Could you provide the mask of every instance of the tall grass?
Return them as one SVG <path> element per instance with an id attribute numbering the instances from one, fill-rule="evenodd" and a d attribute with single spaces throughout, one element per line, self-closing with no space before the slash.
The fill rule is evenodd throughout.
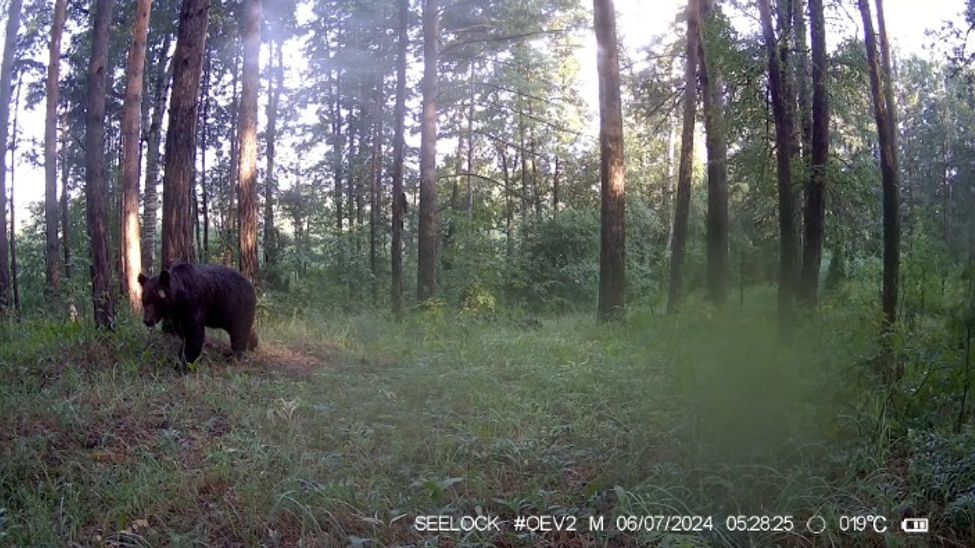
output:
<path id="1" fill-rule="evenodd" d="M 964 542 L 972 537 L 972 436 L 949 434 L 933 416 L 928 430 L 918 430 L 919 404 L 909 394 L 925 377 L 921 366 L 911 367 L 902 387 L 882 387 L 868 363 L 876 351 L 873 318 L 846 307 L 827 308 L 819 320 L 808 320 L 791 345 L 778 345 L 769 292 L 756 292 L 740 307 L 718 311 L 692 301 L 681 316 L 663 317 L 636 309 L 622 326 L 597 326 L 589 314 L 532 318 L 474 314 L 433 307 L 398 324 L 377 313 L 327 313 L 276 305 L 261 315 L 261 350 L 237 363 L 223 359 L 219 333 L 191 375 L 179 376 L 170 367 L 179 343 L 125 320 L 113 334 L 44 320 L 0 324 L 0 497 L 2 542 L 18 546 L 116 543 L 130 545 L 423 545 L 462 544 L 557 545 L 586 541 L 612 546 L 633 544 L 805 545 L 804 520 L 816 512 L 832 520 L 843 514 L 929 512 L 941 538 Z M 417 532 L 411 525 L 416 514 L 476 514 L 482 512 L 510 519 L 517 514 L 604 515 L 689 514 L 714 515 L 716 531 L 705 535 L 597 533 L 532 535 L 507 529 L 483 534 Z M 795 514 L 799 525 L 796 532 L 728 532 L 723 517 L 738 514 Z M 850 537 L 832 528 L 815 542 L 903 542 L 898 535 Z M 901 345 L 907 360 L 934 341 Z"/>

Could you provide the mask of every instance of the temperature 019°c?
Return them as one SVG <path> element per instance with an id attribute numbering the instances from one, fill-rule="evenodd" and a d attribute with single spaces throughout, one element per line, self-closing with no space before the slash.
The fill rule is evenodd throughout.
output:
<path id="1" fill-rule="evenodd" d="M 860 533 L 865 532 L 884 533 L 888 530 L 887 517 L 880 515 L 867 514 L 865 515 L 840 515 L 838 522 L 840 531 L 850 533 Z"/>

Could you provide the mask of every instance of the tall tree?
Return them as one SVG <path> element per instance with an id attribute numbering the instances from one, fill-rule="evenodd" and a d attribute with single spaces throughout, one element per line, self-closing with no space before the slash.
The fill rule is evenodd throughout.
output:
<path id="1" fill-rule="evenodd" d="M 60 278 L 59 242 L 58 235 L 58 207 L 57 186 L 58 182 L 57 161 L 57 124 L 59 93 L 58 81 L 59 77 L 61 43 L 66 14 L 67 0 L 56 0 L 49 44 L 49 60 L 46 85 L 45 139 L 44 144 L 45 180 L 45 241 L 46 291 L 49 298 L 59 292 Z"/>
<path id="2" fill-rule="evenodd" d="M 786 73 L 787 68 L 781 56 L 785 48 L 781 48 L 772 25 L 771 13 L 768 0 L 758 0 L 764 40 L 768 58 L 768 76 L 775 127 L 775 135 L 780 238 L 780 257 L 778 291 L 779 324 L 782 336 L 786 338 L 790 335 L 793 322 L 798 260 L 798 235 L 795 214 L 795 201 L 792 186 L 792 158 L 795 152 L 794 120 L 789 104 L 794 101 Z"/>
<path id="3" fill-rule="evenodd" d="M 85 149 L 86 179 L 85 191 L 87 216 L 87 229 L 90 242 L 92 290 L 95 323 L 100 328 L 112 328 L 114 323 L 114 300 L 111 281 L 112 275 L 107 226 L 108 214 L 107 202 L 108 198 L 105 159 L 105 119 L 109 40 L 114 0 L 96 0 L 92 33 L 92 55 L 88 70 L 88 84 L 86 114 Z"/>
<path id="4" fill-rule="evenodd" d="M 810 99 L 809 72 L 809 56 L 807 40 L 806 7 L 805 0 L 790 0 L 792 22 L 791 26 L 794 44 L 792 48 L 795 53 L 795 66 L 794 70 L 798 112 L 797 121 L 799 125 L 798 135 L 801 137 L 799 151 L 804 162 L 808 162 L 811 150 L 812 114 L 812 108 Z"/>
<path id="5" fill-rule="evenodd" d="M 258 92 L 260 75 L 259 62 L 261 36 L 262 0 L 246 0 L 242 25 L 242 37 L 244 50 L 243 61 L 241 101 L 239 113 L 239 182 L 238 193 L 239 215 L 239 267 L 242 273 L 252 281 L 256 281 L 258 276 L 258 253 L 257 144 Z"/>
<path id="6" fill-rule="evenodd" d="M 804 217 L 803 257 L 799 296 L 800 302 L 807 306 L 815 306 L 818 299 L 818 283 L 822 257 L 825 209 L 825 189 L 827 178 L 829 154 L 829 130 L 830 118 L 827 87 L 828 67 L 823 0 L 809 0 L 809 10 L 811 29 L 812 61 L 812 114 L 810 175 L 806 190 L 806 199 Z"/>
<path id="7" fill-rule="evenodd" d="M 277 186 L 277 179 L 275 173 L 275 149 L 277 134 L 277 120 L 284 75 L 282 45 L 276 41 L 272 40 L 271 45 L 271 54 L 269 62 L 269 85 L 270 89 L 267 110 L 268 127 L 266 131 L 267 149 L 267 172 L 265 176 L 264 199 L 264 259 L 267 266 L 275 263 L 277 254 L 277 247 L 274 214 L 274 197 Z"/>
<path id="8" fill-rule="evenodd" d="M 22 5 L 22 0 L 11 0 L 8 8 L 3 57 L 0 63 L 0 312 L 10 303 L 10 287 L 7 224 L 6 210 L 7 204 L 6 181 L 6 151 L 8 147 L 8 126 L 10 111 L 13 69 Z"/>
<path id="9" fill-rule="evenodd" d="M 209 188 L 207 180 L 207 170 L 208 130 L 210 99 L 211 62 L 209 54 L 205 54 L 201 101 L 202 103 L 200 119 L 201 128 L 199 140 L 200 168 L 200 214 L 198 220 L 202 229 L 202 241 L 199 247 L 202 257 L 202 262 L 209 262 L 210 255 L 209 250 L 209 235 L 210 221 L 209 217 L 210 201 Z M 200 237 L 201 233 L 196 235 Z"/>
<path id="10" fill-rule="evenodd" d="M 418 246 L 417 299 L 423 301 L 434 298 L 437 292 L 437 201 L 436 151 L 437 143 L 437 101 L 439 45 L 439 0 L 424 0 L 423 11 L 423 37 L 424 73 L 422 85 L 423 107 L 421 128 L 420 191 Z"/>
<path id="11" fill-rule="evenodd" d="M 24 71 L 20 70 L 18 74 L 15 97 L 13 104 L 14 114 L 12 125 L 12 136 L 10 146 L 10 190 L 9 194 L 10 222 L 10 270 L 14 309 L 18 317 L 21 312 L 21 305 L 18 278 L 17 249 L 16 242 L 16 221 L 15 180 L 16 154 L 18 142 L 18 122 L 20 110 L 20 101 Z"/>
<path id="12" fill-rule="evenodd" d="M 687 19 L 686 51 L 683 98 L 683 124 L 678 174 L 677 193 L 671 246 L 670 281 L 667 310 L 671 313 L 678 311 L 682 299 L 683 285 L 683 272 L 685 259 L 693 164 L 693 154 L 697 98 L 697 80 L 698 56 L 701 51 L 700 40 L 700 5 L 698 0 L 688 0 L 686 15 Z"/>
<path id="13" fill-rule="evenodd" d="M 597 67 L 599 79 L 600 115 L 601 198 L 601 241 L 598 316 L 601 321 L 621 319 L 624 311 L 625 271 L 625 225 L 624 148 L 620 86 L 618 45 L 613 0 L 593 0 L 595 33 L 597 44 Z"/>
<path id="14" fill-rule="evenodd" d="M 713 0 L 700 0 L 702 31 L 699 36 L 699 76 L 702 92 L 708 161 L 707 168 L 708 187 L 707 232 L 707 279 L 708 297 L 713 303 L 722 304 L 727 299 L 728 277 L 728 248 L 729 242 L 727 148 L 724 121 L 724 104 L 721 93 L 723 85 L 720 68 L 709 55 L 706 38 L 717 31 L 717 19 Z"/>
<path id="15" fill-rule="evenodd" d="M 143 69 L 145 62 L 147 37 L 152 0 L 139 0 L 136 9 L 132 41 L 127 62 L 127 79 L 122 121 L 122 213 L 121 256 L 124 275 L 122 286 L 127 294 L 131 310 L 137 313 L 141 308 L 141 286 L 138 282 L 138 277 L 141 271 L 141 249 L 139 215 L 139 175 L 141 159 L 141 112 L 143 92 Z"/>
<path id="16" fill-rule="evenodd" d="M 176 49 L 174 55 L 173 81 L 170 101 L 163 186 L 162 268 L 167 268 L 176 261 L 192 261 L 194 256 L 190 196 L 193 178 L 193 162 L 197 129 L 199 88 L 209 20 L 210 0 L 183 0 L 180 10 Z"/>
<path id="17" fill-rule="evenodd" d="M 402 320 L 403 298 L 403 264 L 402 255 L 403 251 L 402 236 L 406 199 L 403 190 L 403 171 L 405 142 L 406 90 L 406 76 L 407 54 L 409 43 L 408 33 L 409 23 L 409 0 L 399 0 L 399 22 L 398 49 L 396 67 L 397 78 L 394 114 L 394 130 L 392 184 L 392 215 L 391 286 L 392 310 L 397 320 Z"/>
<path id="18" fill-rule="evenodd" d="M 383 153 L 382 148 L 383 126 L 383 110 L 385 101 L 384 90 L 384 76 L 380 73 L 377 77 L 373 127 L 374 125 L 371 171 L 370 208 L 370 269 L 372 276 L 371 282 L 373 294 L 373 299 L 376 304 L 380 303 L 379 284 L 379 247 L 380 213 Z"/>
<path id="19" fill-rule="evenodd" d="M 878 131 L 883 197 L 883 254 L 882 299 L 885 329 L 889 329 L 896 321 L 900 237 L 899 214 L 899 174 L 898 170 L 896 120 L 891 79 L 889 51 L 885 29 L 882 0 L 877 0 L 878 21 L 881 25 L 879 36 L 875 33 L 868 0 L 857 0 L 863 21 L 874 115 Z M 878 36 L 880 41 L 880 53 L 878 54 Z"/>
<path id="20" fill-rule="evenodd" d="M 143 201 L 144 217 L 142 225 L 142 269 L 147 272 L 153 271 L 156 255 L 157 238 L 158 186 L 159 182 L 163 116 L 166 108 L 166 101 L 172 74 L 174 69 L 172 61 L 169 57 L 170 38 L 168 33 L 163 41 L 155 67 L 156 71 L 152 102 L 152 109 L 147 136 L 145 187 Z"/>
<path id="21" fill-rule="evenodd" d="M 73 273 L 71 261 L 71 250 L 70 243 L 71 229 L 69 205 L 70 200 L 69 191 L 68 147 L 69 137 L 69 128 L 67 112 L 63 111 L 61 117 L 60 145 L 61 153 L 61 185 L 60 208 L 61 244 L 65 279 L 70 279 Z"/>

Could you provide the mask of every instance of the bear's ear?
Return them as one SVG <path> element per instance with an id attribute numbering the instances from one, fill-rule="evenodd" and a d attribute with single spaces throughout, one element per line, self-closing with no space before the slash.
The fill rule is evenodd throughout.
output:
<path id="1" fill-rule="evenodd" d="M 160 286 L 166 289 L 170 289 L 170 274 L 168 270 L 162 270 L 159 275 Z"/>
<path id="2" fill-rule="evenodd" d="M 147 281 L 147 278 L 144 274 L 140 273 L 137 279 L 140 286 L 144 286 L 146 281 Z"/>

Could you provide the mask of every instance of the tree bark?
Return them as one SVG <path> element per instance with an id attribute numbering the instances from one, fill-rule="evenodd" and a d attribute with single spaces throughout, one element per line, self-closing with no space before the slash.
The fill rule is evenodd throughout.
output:
<path id="1" fill-rule="evenodd" d="M 405 140 L 406 92 L 406 75 L 407 53 L 409 42 L 408 32 L 409 24 L 409 0 L 399 0 L 399 15 L 396 98 L 394 117 L 394 139 L 392 185 L 392 215 L 391 286 L 392 310 L 397 321 L 402 321 L 403 301 L 403 281 L 402 242 L 403 220 L 406 207 L 406 199 L 403 189 L 403 171 Z"/>
<path id="2" fill-rule="evenodd" d="M 92 290 L 95 323 L 99 329 L 112 328 L 114 324 L 114 297 L 112 289 L 112 272 L 107 229 L 107 188 L 105 158 L 105 118 L 107 78 L 107 66 L 110 30 L 114 0 L 96 0 L 92 40 L 92 55 L 88 70 L 88 82 L 85 136 L 87 227 L 90 242 Z"/>
<path id="3" fill-rule="evenodd" d="M 232 86 L 233 94 L 230 108 L 232 121 L 230 151 L 230 163 L 229 176 L 226 182 L 223 231 L 224 229 L 223 245 L 224 249 L 222 259 L 225 265 L 233 264 L 238 256 L 234 246 L 238 239 L 239 226 L 236 197 L 239 179 L 239 166 L 240 156 L 239 152 L 240 136 L 239 118 L 240 106 L 239 81 L 240 67 L 235 65 L 240 61 L 239 56 L 235 61 Z"/>
<path id="4" fill-rule="evenodd" d="M 707 43 L 703 29 L 715 24 L 714 0 L 700 0 L 701 15 L 704 22 L 699 38 L 699 75 L 702 92 L 708 161 L 707 168 L 708 185 L 707 236 L 707 288 L 710 301 L 719 305 L 726 301 L 728 288 L 728 250 L 729 240 L 727 150 L 724 121 L 724 104 L 721 94 L 723 84 L 719 67 L 709 61 Z"/>
<path id="5" fill-rule="evenodd" d="M 132 44 L 129 52 L 127 64 L 127 80 L 122 122 L 122 223 L 121 252 L 124 272 L 123 287 L 127 293 L 130 307 L 135 314 L 141 310 L 141 286 L 138 282 L 138 277 L 141 271 L 141 250 L 139 216 L 139 177 L 141 154 L 141 109 L 143 94 L 143 68 L 145 63 L 146 45 L 152 0 L 139 0 L 136 10 Z"/>
<path id="6" fill-rule="evenodd" d="M 199 151 L 200 159 L 201 220 L 202 230 L 202 262 L 206 263 L 210 261 L 209 244 L 209 229 L 210 225 L 209 216 L 209 189 L 207 179 L 207 172 L 206 155 L 208 144 L 208 130 L 209 118 L 211 65 L 209 52 L 205 52 L 201 101 L 202 109 L 200 122 L 201 126 Z"/>
<path id="7" fill-rule="evenodd" d="M 554 162 L 554 169 L 552 181 L 552 191 L 553 213 L 553 219 L 558 216 L 560 200 L 559 190 L 560 186 L 560 180 L 561 170 L 560 157 L 556 155 Z"/>
<path id="8" fill-rule="evenodd" d="M 158 191 L 162 134 L 162 123 L 171 76 L 174 70 L 173 59 L 169 59 L 170 38 L 167 33 L 157 60 L 152 112 L 147 137 L 146 170 L 143 204 L 142 242 L 141 247 L 143 272 L 153 272 L 156 255 L 157 231 Z"/>
<path id="9" fill-rule="evenodd" d="M 69 205 L 69 180 L 68 157 L 68 118 L 66 109 L 61 115 L 60 145 L 61 153 L 61 186 L 60 207 L 61 245 L 63 257 L 64 277 L 69 280 L 72 276 L 70 240 L 70 231 L 71 227 Z"/>
<path id="10" fill-rule="evenodd" d="M 373 300 L 377 305 L 380 301 L 379 284 L 379 234 L 382 173 L 382 164 L 383 106 L 384 102 L 383 85 L 383 78 L 381 74 L 377 79 L 377 85 L 375 102 L 373 147 L 372 158 L 372 180 L 370 198 L 370 266 L 372 278 L 371 282 L 373 293 Z"/>
<path id="11" fill-rule="evenodd" d="M 598 317 L 602 321 L 620 320 L 624 314 L 624 300 L 626 265 L 625 252 L 625 173 L 618 48 L 613 0 L 593 0 L 594 10 L 594 23 L 597 45 L 597 66 L 599 78 L 600 113 L 601 189 L 602 202 L 601 215 L 601 240 Z"/>
<path id="12" fill-rule="evenodd" d="M 507 145 L 500 143 L 498 147 L 502 170 L 505 202 L 505 228 L 506 258 L 510 267 L 514 252 L 513 229 L 514 206 L 512 198 L 513 191 L 507 153 Z"/>
<path id="13" fill-rule="evenodd" d="M 799 297 L 801 304 L 808 307 L 815 307 L 818 300 L 818 287 L 821 265 L 824 234 L 825 200 L 825 188 L 827 180 L 829 153 L 829 130 L 830 118 L 827 87 L 828 67 L 823 0 L 809 0 L 809 9 L 811 29 L 812 59 L 812 94 L 811 169 L 806 194 L 802 268 Z"/>
<path id="14" fill-rule="evenodd" d="M 239 269 L 250 281 L 256 281 L 258 277 L 258 249 L 257 234 L 258 216 L 257 183 L 257 141 L 259 70 L 259 63 L 262 10 L 262 0 L 246 0 L 242 33 L 244 48 L 241 100 L 239 115 L 240 141 L 239 184 Z"/>
<path id="15" fill-rule="evenodd" d="M 357 185 L 356 176 L 356 171 L 358 156 L 358 150 L 356 146 L 357 131 L 362 131 L 359 125 L 362 121 L 361 118 L 355 118 L 355 110 L 354 106 L 350 110 L 348 120 L 348 165 L 346 187 L 346 208 L 348 224 L 352 239 L 357 239 L 357 235 L 355 232 L 357 215 L 356 206 Z M 363 136 L 359 133 L 359 146 L 362 147 Z"/>
<path id="16" fill-rule="evenodd" d="M 264 189 L 264 257 L 265 265 L 273 265 L 276 261 L 277 249 L 274 213 L 274 197 L 277 187 L 277 179 L 275 175 L 275 149 L 277 134 L 277 117 L 283 83 L 283 58 L 281 45 L 272 40 L 271 47 L 269 85 L 269 100 L 267 108 L 267 114 L 268 126 L 266 132 L 267 154 L 267 170 Z"/>
<path id="17" fill-rule="evenodd" d="M 773 115 L 775 122 L 775 135 L 777 166 L 779 221 L 780 229 L 780 262 L 778 292 L 778 307 L 780 334 L 783 339 L 788 339 L 793 326 L 797 271 L 798 245 L 798 237 L 795 215 L 795 201 L 792 186 L 792 157 L 794 153 L 794 125 L 791 111 L 788 107 L 791 94 L 780 54 L 780 49 L 772 25 L 771 14 L 768 0 L 758 0 L 765 44 L 769 60 L 769 84 L 771 91 Z"/>
<path id="18" fill-rule="evenodd" d="M 474 77 L 475 73 L 475 63 L 471 61 L 468 76 L 468 102 L 467 109 L 466 142 L 467 146 L 466 153 L 466 210 L 468 218 L 473 218 L 474 196 L 473 180 L 474 134 L 473 127 L 475 111 Z"/>
<path id="19" fill-rule="evenodd" d="M 8 10 L 3 56 L 0 66 L 0 313 L 10 302 L 10 288 L 7 223 L 6 210 L 7 204 L 6 181 L 6 151 L 8 147 L 8 127 L 11 99 L 13 67 L 22 6 L 22 0 L 11 0 Z"/>
<path id="20" fill-rule="evenodd" d="M 809 73 L 809 56 L 807 40 L 807 27 L 805 13 L 805 0 L 791 0 L 792 18 L 792 28 L 796 61 L 794 72 L 797 92 L 799 132 L 801 139 L 800 153 L 804 163 L 808 163 L 811 151 L 812 129 L 812 108 L 810 98 Z"/>
<path id="21" fill-rule="evenodd" d="M 436 153 L 437 139 L 437 104 L 439 41 L 439 0 L 425 0 L 423 8 L 424 62 L 424 74 L 422 84 L 423 106 L 421 131 L 420 190 L 418 245 L 417 301 L 424 301 L 434 298 L 437 293 L 437 197 Z"/>
<path id="22" fill-rule="evenodd" d="M 178 36 L 174 58 L 174 68 L 166 146 L 163 188 L 162 268 L 167 268 L 177 261 L 194 261 L 190 194 L 194 169 L 193 160 L 197 129 L 199 88 L 208 27 L 210 4 L 209 0 L 183 0 L 180 11 Z"/>
<path id="23" fill-rule="evenodd" d="M 334 141 L 333 148 L 334 181 L 333 192 L 333 199 L 335 210 L 335 227 L 337 236 L 343 233 L 344 219 L 344 174 L 343 169 L 345 137 L 342 133 L 342 104 L 337 94 L 339 89 L 337 82 L 336 87 L 336 100 L 333 109 L 333 122 L 332 133 Z"/>
<path id="24" fill-rule="evenodd" d="M 857 0 L 863 21 L 875 119 L 878 130 L 883 196 L 883 236 L 884 244 L 883 255 L 882 296 L 885 330 L 889 330 L 896 323 L 897 289 L 898 285 L 900 232 L 899 219 L 899 179 L 896 138 L 896 121 L 891 82 L 889 52 L 886 46 L 886 36 L 882 29 L 879 37 L 881 53 L 878 59 L 878 46 L 868 0 Z M 877 0 L 878 21 L 884 21 L 882 0 Z"/>
<path id="25" fill-rule="evenodd" d="M 700 52 L 700 17 L 698 0 L 688 0 L 687 15 L 686 57 L 684 79 L 682 132 L 678 174 L 677 192 L 673 228 L 670 270 L 670 282 L 667 309 L 668 313 L 674 313 L 679 309 L 683 295 L 683 272 L 685 260 L 692 173 L 693 169 L 693 154 L 697 97 L 697 80 L 698 56 Z"/>
<path id="26" fill-rule="evenodd" d="M 57 295 L 60 289 L 61 268 L 59 254 L 58 223 L 59 208 L 57 192 L 58 183 L 57 160 L 57 125 L 59 94 L 59 70 L 62 35 L 66 16 L 67 0 L 56 0 L 49 46 L 49 61 L 46 85 L 46 105 L 44 150 L 45 160 L 45 239 L 46 293 L 49 299 Z"/>
<path id="27" fill-rule="evenodd" d="M 20 101 L 24 71 L 18 71 L 15 98 L 13 103 L 14 113 L 12 128 L 12 137 L 10 147 L 10 264 L 14 308 L 17 315 L 21 315 L 21 307 L 18 277 L 16 233 L 15 181 L 16 153 L 18 142 L 18 124 L 20 108 Z"/>

